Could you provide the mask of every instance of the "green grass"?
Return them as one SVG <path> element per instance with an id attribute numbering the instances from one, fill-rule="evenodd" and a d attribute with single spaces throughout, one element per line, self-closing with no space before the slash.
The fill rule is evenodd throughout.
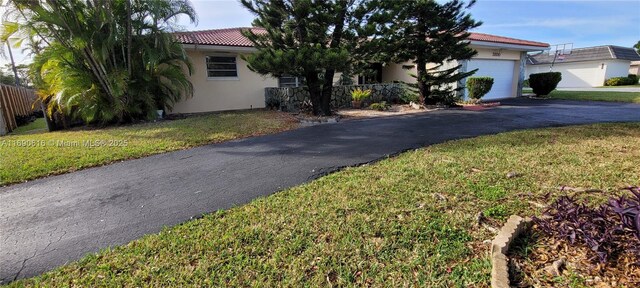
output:
<path id="1" fill-rule="evenodd" d="M 47 132 L 47 126 L 46 122 L 44 118 L 37 118 L 36 120 L 26 125 L 20 126 L 12 131 L 11 134 L 12 135 L 30 134 L 37 133 Z"/>
<path id="2" fill-rule="evenodd" d="M 597 91 L 561 91 L 555 90 L 550 94 L 550 98 L 555 99 L 577 100 L 598 101 L 619 102 L 623 102 L 640 103 L 640 92 L 615 92 L 605 91 L 601 92 Z"/>
<path id="3" fill-rule="evenodd" d="M 42 122 L 35 122 L 23 127 L 23 129 L 0 139 L 0 185 L 10 184 L 49 175 L 63 173 L 116 161 L 141 157 L 154 154 L 240 138 L 277 132 L 292 128 L 296 125 L 287 114 L 269 111 L 255 110 L 249 111 L 222 113 L 191 117 L 185 119 L 101 129 L 66 131 L 46 133 L 15 135 L 26 131 L 28 126 L 39 126 Z"/>
<path id="4" fill-rule="evenodd" d="M 549 98 L 554 99 L 577 100 L 596 101 L 619 102 L 640 103 L 640 92 L 626 92 L 596 91 L 564 91 L 554 90 L 549 96 Z M 522 93 L 533 93 L 532 89 L 524 88 Z"/>
<path id="5" fill-rule="evenodd" d="M 624 87 L 631 88 L 640 87 L 640 84 L 632 84 L 634 85 L 629 85 L 613 86 L 599 86 L 596 88 L 626 88 Z"/>
<path id="6" fill-rule="evenodd" d="M 509 214 L 531 215 L 541 212 L 531 201 L 544 203 L 560 195 L 557 187 L 562 185 L 604 189 L 603 193 L 583 193 L 576 196 L 596 202 L 621 192 L 617 188 L 640 183 L 640 173 L 636 160 L 640 158 L 640 123 L 630 124 L 608 124 L 522 131 L 449 142 L 413 151 L 367 166 L 346 169 L 306 184 L 255 200 L 246 205 L 207 215 L 203 218 L 165 229 L 158 234 L 149 235 L 123 246 L 103 251 L 34 278 L 14 282 L 10 286 L 95 286 L 112 287 L 161 286 L 302 287 L 328 286 L 447 287 L 489 287 L 491 265 L 488 246 L 481 241 L 494 237 L 492 233 L 474 224 L 477 213 L 483 211 L 498 224 Z M 506 173 L 517 172 L 519 177 L 507 178 Z"/>

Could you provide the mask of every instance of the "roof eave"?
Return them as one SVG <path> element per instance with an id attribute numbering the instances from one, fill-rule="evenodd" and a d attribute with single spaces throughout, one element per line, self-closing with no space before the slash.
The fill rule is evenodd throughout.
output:
<path id="1" fill-rule="evenodd" d="M 255 47 L 239 46 L 212 45 L 204 44 L 183 44 L 182 45 L 184 49 L 189 50 L 207 51 L 216 52 L 246 52 L 244 53 L 256 52 L 257 50 Z"/>
<path id="2" fill-rule="evenodd" d="M 511 50 L 515 50 L 529 52 L 541 51 L 548 50 L 549 46 L 544 47 L 540 46 L 527 45 L 513 44 L 493 42 L 486 41 L 470 40 L 469 43 L 474 46 L 490 48 L 498 48 Z"/>

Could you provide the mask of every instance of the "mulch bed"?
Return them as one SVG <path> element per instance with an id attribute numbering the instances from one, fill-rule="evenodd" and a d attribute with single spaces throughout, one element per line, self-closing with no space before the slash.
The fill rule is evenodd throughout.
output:
<path id="1" fill-rule="evenodd" d="M 541 233 L 534 232 L 537 226 L 533 225 L 532 231 L 516 240 L 510 250 L 509 260 L 511 283 L 512 287 L 554 287 L 575 286 L 576 282 L 591 287 L 640 287 L 640 266 L 634 265 L 638 260 L 640 256 L 634 255 L 630 252 L 620 255 L 615 259 L 611 259 L 606 265 L 598 263 L 589 248 L 577 243 L 573 245 L 563 240 L 559 240 Z M 564 266 L 560 271 L 561 278 L 553 276 L 549 269 L 556 260 L 566 259 Z"/>

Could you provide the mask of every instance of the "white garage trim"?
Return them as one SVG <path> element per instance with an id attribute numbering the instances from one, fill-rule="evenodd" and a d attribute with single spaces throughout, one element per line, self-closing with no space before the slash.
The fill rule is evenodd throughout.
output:
<path id="1" fill-rule="evenodd" d="M 516 66 L 516 61 L 510 60 L 480 59 L 470 59 L 466 65 L 466 71 L 478 70 L 472 77 L 491 77 L 494 79 L 494 83 L 490 92 L 481 99 L 485 100 L 507 98 L 514 97 L 513 91 L 514 79 L 514 73 Z"/>

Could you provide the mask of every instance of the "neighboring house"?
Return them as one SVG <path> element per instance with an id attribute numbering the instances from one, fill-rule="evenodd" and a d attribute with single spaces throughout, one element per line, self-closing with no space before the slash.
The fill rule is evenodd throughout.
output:
<path id="1" fill-rule="evenodd" d="M 194 69 L 191 79 L 194 86 L 194 97 L 179 102 L 174 105 L 172 113 L 193 113 L 228 110 L 260 108 L 265 107 L 265 87 L 296 87 L 303 81 L 295 77 L 283 77 L 279 79 L 267 76 L 263 76 L 251 71 L 241 56 L 256 51 L 251 42 L 241 34 L 242 29 L 251 29 L 258 34 L 265 31 L 259 28 L 231 28 L 177 33 L 176 38 L 182 43 L 193 64 Z M 467 71 L 478 68 L 478 72 L 473 76 L 489 76 L 495 79 L 494 86 L 485 99 L 493 99 L 514 97 L 519 94 L 519 87 L 524 79 L 524 69 L 527 52 L 541 51 L 549 47 L 547 43 L 536 42 L 478 33 L 472 33 L 469 40 L 472 47 L 479 52 L 472 60 L 462 62 L 462 70 Z M 358 84 L 377 82 L 392 82 L 397 81 L 416 82 L 410 75 L 416 73 L 415 65 L 411 63 L 372 64 L 372 68 L 376 70 L 373 76 L 357 78 Z M 335 82 L 340 78 L 340 74 L 336 73 Z M 445 65 L 454 65 L 457 63 L 445 63 Z"/>
<path id="2" fill-rule="evenodd" d="M 632 61 L 640 61 L 640 56 L 633 48 L 629 48 L 617 46 L 608 45 L 606 46 L 600 46 L 574 49 L 563 53 L 541 53 L 533 55 L 529 55 L 527 62 L 527 76 L 533 73 L 539 73 L 553 71 L 562 73 L 562 80 L 557 87 L 565 88 L 592 87 L 603 86 L 606 79 L 614 77 L 626 77 L 630 70 Z"/>
<path id="3" fill-rule="evenodd" d="M 633 61 L 630 63 L 629 74 L 631 74 L 640 75 L 640 61 Z"/>

